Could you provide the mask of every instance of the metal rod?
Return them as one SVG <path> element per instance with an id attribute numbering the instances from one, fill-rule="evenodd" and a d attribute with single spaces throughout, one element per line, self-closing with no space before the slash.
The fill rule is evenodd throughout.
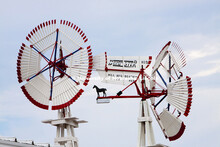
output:
<path id="1" fill-rule="evenodd" d="M 41 74 L 52 67 L 53 66 L 50 66 L 46 68 L 47 64 L 43 69 L 40 69 L 42 70 L 38 72 L 38 73 L 31 77 L 26 80 L 28 81 L 34 78 L 40 74 Z"/>
<path id="2" fill-rule="evenodd" d="M 169 83 L 171 83 L 171 57 L 169 53 L 169 76 L 170 74 L 169 79 Z M 167 108 L 168 110 L 169 112 L 170 106 L 169 102 Z"/>
<path id="3" fill-rule="evenodd" d="M 162 76 L 158 70 L 156 70 L 159 76 L 165 85 L 166 87 L 167 85 L 167 84 Z"/>
<path id="4" fill-rule="evenodd" d="M 54 63 L 53 68 L 51 80 L 51 84 L 50 97 L 50 101 L 52 99 L 53 87 L 54 78 L 55 72 L 55 65 Z M 58 39 L 59 29 L 57 29 L 56 39 L 55 46 L 54 60 L 55 63 L 56 60 L 57 49 L 57 45 Z"/>
<path id="5" fill-rule="evenodd" d="M 170 74 L 169 79 L 169 84 L 171 81 L 171 56 L 169 54 L 169 76 Z"/>
<path id="6" fill-rule="evenodd" d="M 113 96 L 101 97 L 96 98 L 99 99 L 109 99 L 107 98 L 111 99 L 115 99 L 118 98 L 116 99 L 125 98 L 140 98 L 147 99 L 153 97 L 158 97 L 164 95 L 168 94 L 167 93 L 166 91 L 162 90 L 157 90 L 159 91 L 155 91 L 150 93 L 143 93 L 140 95 L 133 95 L 121 96 L 115 95 L 117 96 Z"/>
<path id="7" fill-rule="evenodd" d="M 139 74 L 136 80 L 134 81 L 125 88 L 122 90 L 121 89 L 122 92 L 132 85 L 132 84 L 137 83 L 135 82 L 139 79 L 140 73 Z"/>
<path id="8" fill-rule="evenodd" d="M 33 46 L 30 47 L 35 50 L 37 52 L 48 62 L 51 61 L 37 49 Z"/>
<path id="9" fill-rule="evenodd" d="M 63 73 L 69 78 L 77 84 L 80 84 L 78 82 L 73 79 L 73 78 L 60 68 L 59 67 L 55 65 L 55 69 L 56 68 L 62 72 Z"/>
<path id="10" fill-rule="evenodd" d="M 165 99 L 167 95 L 164 95 L 162 99 L 155 105 L 155 108 Z"/>
<path id="11" fill-rule="evenodd" d="M 58 61 L 56 60 L 54 62 L 56 62 L 56 64 L 64 60 L 70 56 L 81 50 L 82 48 L 81 47 L 79 49 L 75 50 L 75 51 L 67 55 L 62 58 L 59 58 Z M 56 61 L 57 61 L 57 62 Z"/>
<path id="12" fill-rule="evenodd" d="M 119 98 L 117 99 L 124 98 L 142 98 L 142 96 L 138 95 L 133 95 L 131 96 L 114 96 L 100 97 L 96 98 L 99 99 L 109 99 L 107 98 L 112 99 Z"/>

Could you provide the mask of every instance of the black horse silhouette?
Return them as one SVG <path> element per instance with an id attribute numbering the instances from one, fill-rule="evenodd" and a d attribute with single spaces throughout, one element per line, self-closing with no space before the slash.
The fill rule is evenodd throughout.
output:
<path id="1" fill-rule="evenodd" d="M 103 92 L 103 97 L 106 97 L 106 92 L 104 92 L 108 90 L 105 88 L 99 88 L 95 85 L 94 84 L 93 89 L 96 88 L 96 90 L 98 97 L 100 97 L 99 93 L 102 92 Z"/>

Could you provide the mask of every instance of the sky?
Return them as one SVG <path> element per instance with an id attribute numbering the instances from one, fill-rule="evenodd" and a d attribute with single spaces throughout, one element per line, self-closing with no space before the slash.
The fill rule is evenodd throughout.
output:
<path id="1" fill-rule="evenodd" d="M 65 0 L 61 1 L 55 0 L 21 0 L 17 1 L 9 0 L 0 0 L 0 32 L 1 54 L 0 63 L 1 67 L 0 78 L 1 76 L 0 89 L 0 136 L 16 137 L 22 140 L 33 140 L 38 143 L 47 142 L 52 144 L 55 136 L 55 128 L 46 124 L 40 122 L 47 119 L 56 118 L 57 112 L 41 110 L 30 103 L 23 94 L 17 81 L 16 68 L 16 63 L 18 51 L 22 43 L 26 42 L 25 37 L 35 26 L 45 21 L 53 19 L 63 19 L 68 20 L 78 25 L 86 33 L 93 50 L 93 55 L 97 55 L 107 51 L 108 55 L 117 56 L 153 56 L 153 60 L 165 44 L 170 40 L 178 43 L 183 49 L 187 59 L 187 65 L 183 70 L 185 74 L 192 77 L 193 87 L 193 99 L 192 108 L 189 116 L 182 119 L 186 125 L 186 130 L 180 139 L 172 142 L 165 139 L 156 121 L 153 118 L 153 125 L 155 133 L 156 142 L 171 146 L 183 147 L 188 146 L 202 147 L 211 146 L 220 146 L 219 136 L 220 126 L 220 101 L 219 97 L 220 83 L 220 2 L 216 0 L 166 0 L 162 1 L 158 0 L 138 0 L 134 1 L 130 0 L 92 0 L 94 1 L 84 0 L 79 1 L 71 0 Z M 71 106 L 72 114 L 80 119 L 89 121 L 87 124 L 81 124 L 76 131 L 80 147 L 131 147 L 136 146 L 138 130 L 137 118 L 139 109 L 139 99 L 127 100 L 113 100 L 110 104 L 102 105 L 96 104 L 96 92 L 91 88 L 95 84 L 108 89 L 107 94 L 113 94 L 124 87 L 119 85 L 104 84 L 99 81 L 90 81 L 89 85 L 85 89 L 86 92 Z M 93 77 L 98 76 L 94 70 Z"/>

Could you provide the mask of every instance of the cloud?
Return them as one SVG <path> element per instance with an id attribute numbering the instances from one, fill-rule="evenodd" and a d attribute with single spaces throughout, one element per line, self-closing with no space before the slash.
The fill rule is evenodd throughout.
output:
<path id="1" fill-rule="evenodd" d="M 6 122 L 7 120 L 8 119 L 2 118 L 0 118 L 0 122 Z"/>
<path id="2" fill-rule="evenodd" d="M 198 134 L 202 132 L 209 131 L 216 128 L 220 128 L 220 106 L 218 94 L 220 90 L 219 84 L 217 87 L 213 88 L 207 88 L 209 87 L 201 88 L 194 88 L 194 93 L 192 109 L 192 113 L 193 117 L 192 117 L 193 120 L 194 126 L 197 122 L 198 127 L 195 128 L 197 128 L 199 132 L 193 132 Z M 209 124 L 209 127 L 204 127 L 207 124 Z M 203 127 L 204 128 L 200 130 L 199 130 L 200 127 Z M 195 115 L 195 118 L 193 118 L 194 117 Z M 202 120 L 204 121 L 199 121 Z M 205 120 L 204 118 L 205 116 Z M 199 120 L 196 120 L 197 119 Z"/>
<path id="3" fill-rule="evenodd" d="M 54 114 L 49 114 L 51 112 L 43 110 L 36 107 L 25 97 L 20 88 L 18 84 L 13 84 L 15 85 L 11 85 L 10 89 L 5 90 L 0 92 L 0 116 L 4 118 L 10 117 L 31 118 L 45 118 L 48 116 L 46 115 L 50 115 L 54 116 Z M 27 111 L 28 110 L 30 111 Z"/>
<path id="4" fill-rule="evenodd" d="M 204 77 L 219 73 L 220 73 L 220 66 L 216 66 L 218 67 L 215 67 L 208 69 L 203 70 L 191 76 L 194 78 L 200 77 Z"/>
<path id="5" fill-rule="evenodd" d="M 176 39 L 180 41 L 180 44 L 182 47 L 186 57 L 187 65 L 183 70 L 186 73 L 191 75 L 191 77 L 195 78 L 211 76 L 220 72 L 220 62 L 219 58 L 220 54 L 220 37 L 217 35 L 213 35 L 202 33 L 193 33 L 191 34 L 187 34 L 175 35 Z"/>
<path id="6" fill-rule="evenodd" d="M 188 54 L 190 60 L 193 60 L 206 57 L 214 54 L 218 53 L 217 50 L 211 51 L 204 50 L 206 51 L 202 50 L 192 50 L 194 51 L 190 51 Z"/>
<path id="7" fill-rule="evenodd" d="M 218 65 L 220 64 L 220 60 L 218 59 L 214 60 L 208 61 L 209 64 L 213 64 Z"/>
<path id="8" fill-rule="evenodd" d="M 187 56 L 187 60 L 190 61 L 194 60 L 203 59 L 213 55 L 219 54 L 220 52 L 220 37 L 217 35 L 201 34 L 183 34 L 179 36 L 174 36 L 178 39 L 176 40 L 181 40 L 181 42 L 185 42 L 182 44 L 184 45 L 183 48 L 186 55 Z"/>

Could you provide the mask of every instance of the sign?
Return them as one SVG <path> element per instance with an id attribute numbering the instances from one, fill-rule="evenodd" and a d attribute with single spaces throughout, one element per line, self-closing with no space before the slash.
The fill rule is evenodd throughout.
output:
<path id="1" fill-rule="evenodd" d="M 94 67 L 99 74 L 99 75 L 101 78 L 102 82 L 109 83 L 126 85 L 136 80 L 142 67 L 142 65 L 144 69 L 149 67 L 150 63 L 151 65 L 152 57 L 150 56 L 108 56 L 105 54 L 103 55 L 99 55 L 94 57 Z"/>

